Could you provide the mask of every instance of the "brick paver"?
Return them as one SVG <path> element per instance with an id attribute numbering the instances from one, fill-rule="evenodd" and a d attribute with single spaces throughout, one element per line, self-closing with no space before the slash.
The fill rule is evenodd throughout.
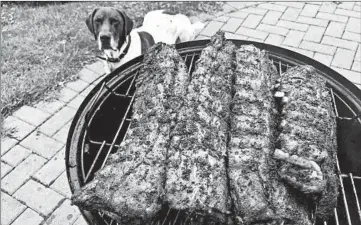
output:
<path id="1" fill-rule="evenodd" d="M 78 74 L 79 79 L 65 84 L 63 89 L 58 92 L 58 98 L 50 101 L 42 101 L 32 106 L 24 106 L 11 116 L 5 119 L 3 128 L 12 130 L 12 136 L 1 138 L 1 180 L 2 198 L 7 206 L 2 201 L 2 224 L 20 225 L 25 224 L 33 225 L 46 224 L 62 224 L 86 225 L 85 221 L 75 206 L 70 206 L 70 199 L 71 193 L 65 170 L 64 155 L 64 146 L 72 119 L 77 109 L 96 84 L 102 80 L 104 75 L 104 68 L 101 60 L 84 67 Z M 233 39 L 253 40 L 267 43 L 286 48 L 312 58 L 334 69 L 361 89 L 361 21 L 360 2 L 344 2 L 337 4 L 333 2 L 229 2 L 222 7 L 224 11 L 208 17 L 205 27 L 195 39 L 207 39 L 221 29 L 225 32 L 226 38 Z"/>
<path id="2" fill-rule="evenodd" d="M 70 200 L 65 200 L 60 207 L 55 210 L 46 221 L 46 224 L 49 225 L 72 225 L 80 215 L 80 212 L 76 206 L 72 206 L 70 203 Z"/>
<path id="3" fill-rule="evenodd" d="M 46 216 L 53 212 L 53 211 L 59 204 L 64 198 L 59 194 L 49 188 L 47 188 L 41 184 L 33 180 L 30 180 L 20 188 L 14 195 L 15 198 L 18 199 L 37 212 L 44 216 Z"/>
<path id="4" fill-rule="evenodd" d="M 23 106 L 12 115 L 30 124 L 35 126 L 39 126 L 41 124 L 47 119 L 51 116 L 51 114 L 44 112 L 36 108 L 28 106 L 24 105 L 26 106 Z"/>
<path id="5" fill-rule="evenodd" d="M 12 197 L 7 194 L 3 192 L 1 192 L 1 225 L 8 225 L 12 223 L 26 208 L 26 206 L 22 204 L 18 201 Z"/>
<path id="6" fill-rule="evenodd" d="M 17 165 L 31 154 L 31 151 L 19 145 L 17 145 L 14 147 L 8 152 L 3 156 L 1 158 L 3 161 L 10 165 L 14 167 L 17 166 Z"/>
<path id="7" fill-rule="evenodd" d="M 24 146 L 25 147 L 43 157 L 47 159 L 49 159 L 55 155 L 63 146 L 63 144 L 39 132 L 34 132 L 21 142 L 20 145 Z"/>
<path id="8" fill-rule="evenodd" d="M 60 151 L 50 160 L 40 169 L 33 176 L 36 180 L 40 181 L 43 184 L 48 186 L 59 177 L 61 173 L 65 170 L 65 149 L 63 149 Z"/>
<path id="9" fill-rule="evenodd" d="M 34 211 L 32 209 L 28 208 L 10 225 L 40 225 L 44 218 Z"/>
<path id="10" fill-rule="evenodd" d="M 28 157 L 9 173 L 1 180 L 1 189 L 5 191 L 10 194 L 12 194 L 22 186 L 30 177 L 32 175 L 42 167 L 46 162 L 47 161 L 43 158 L 34 154 L 32 154 Z"/>

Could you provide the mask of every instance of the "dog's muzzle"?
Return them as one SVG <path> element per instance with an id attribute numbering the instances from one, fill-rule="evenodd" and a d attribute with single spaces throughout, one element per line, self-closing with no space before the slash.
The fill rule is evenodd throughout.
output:
<path id="1" fill-rule="evenodd" d="M 111 44 L 111 37 L 107 35 L 103 35 L 99 37 L 101 42 L 102 48 L 103 49 L 112 49 Z"/>

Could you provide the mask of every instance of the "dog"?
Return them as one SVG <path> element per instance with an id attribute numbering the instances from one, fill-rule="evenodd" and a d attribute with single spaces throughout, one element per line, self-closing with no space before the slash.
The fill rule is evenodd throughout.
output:
<path id="1" fill-rule="evenodd" d="M 149 12 L 145 16 L 141 27 L 133 29 L 133 21 L 129 18 L 125 12 L 112 7 L 102 7 L 95 9 L 90 13 L 85 22 L 88 28 L 93 35 L 98 44 L 98 48 L 104 52 L 104 57 L 97 57 L 105 61 L 105 72 L 110 73 L 121 65 L 138 56 L 147 52 L 150 47 L 156 43 L 161 42 L 168 44 L 172 44 L 194 40 L 196 33 L 203 29 L 204 24 L 200 22 L 192 23 L 186 15 L 170 13 L 164 10 L 157 10 Z"/>

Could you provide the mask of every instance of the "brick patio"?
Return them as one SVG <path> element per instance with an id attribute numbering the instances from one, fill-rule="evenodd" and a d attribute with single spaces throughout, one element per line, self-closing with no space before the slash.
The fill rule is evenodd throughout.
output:
<path id="1" fill-rule="evenodd" d="M 79 72 L 80 79 L 66 84 L 64 88 L 60 91 L 58 99 L 52 102 L 41 102 L 33 106 L 23 106 L 11 116 L 5 119 L 4 126 L 15 130 L 13 137 L 6 137 L 1 139 L 1 202 L 2 206 L 1 215 L 1 225 L 36 225 L 40 224 L 59 225 L 85 225 L 86 223 L 75 206 L 71 206 L 69 200 L 70 192 L 65 171 L 64 153 L 66 140 L 71 121 L 78 107 L 97 82 L 104 78 L 102 63 L 98 62 L 87 66 Z M 329 2 L 311 2 L 307 3 L 297 2 L 258 3 L 254 2 L 228 2 L 223 6 L 224 11 L 218 14 L 212 21 L 208 21 L 205 28 L 198 34 L 197 39 L 207 39 L 219 30 L 226 31 L 226 38 L 252 40 L 280 46 L 298 52 L 314 59 L 336 70 L 361 89 L 361 4 L 357 2 L 345 2 L 339 5 Z"/>

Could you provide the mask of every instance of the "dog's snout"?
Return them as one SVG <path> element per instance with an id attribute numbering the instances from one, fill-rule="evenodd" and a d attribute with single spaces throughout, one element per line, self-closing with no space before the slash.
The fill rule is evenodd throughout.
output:
<path id="1" fill-rule="evenodd" d="M 110 36 L 106 35 L 102 35 L 101 37 L 100 35 L 100 40 L 103 42 L 109 42 L 110 40 Z"/>

